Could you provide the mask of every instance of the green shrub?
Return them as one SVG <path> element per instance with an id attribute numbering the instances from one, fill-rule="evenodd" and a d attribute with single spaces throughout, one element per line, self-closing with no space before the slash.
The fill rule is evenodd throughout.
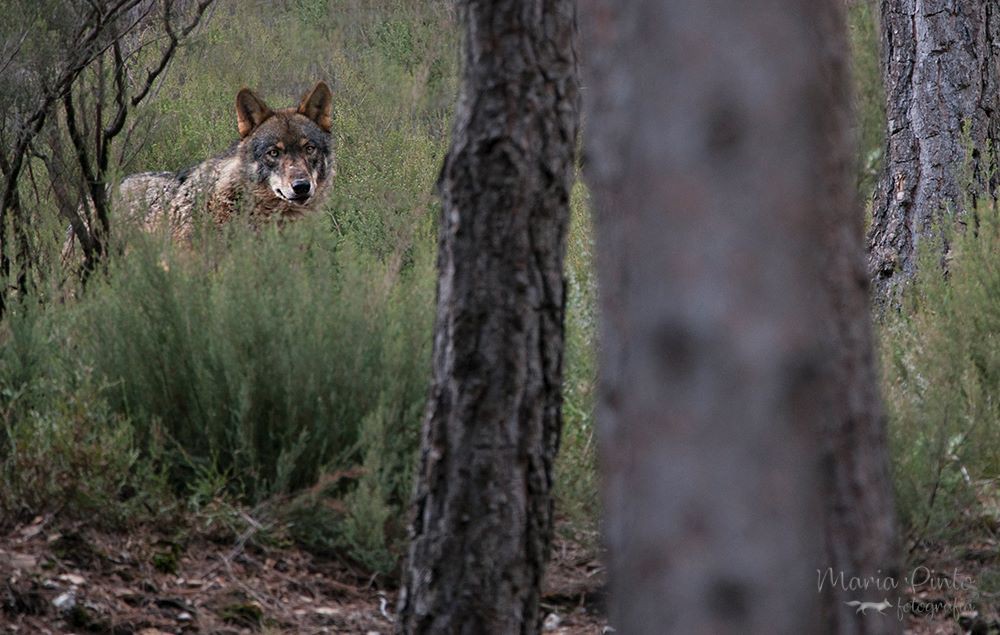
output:
<path id="1" fill-rule="evenodd" d="M 141 462 L 131 423 L 122 415 L 112 412 L 103 396 L 104 388 L 94 383 L 94 378 L 77 364 L 63 364 L 57 352 L 62 339 L 39 313 L 23 305 L 12 307 L 0 334 L 0 490 L 0 523 L 26 520 L 37 514 L 57 512 L 69 519 L 96 519 L 98 525 L 119 526 L 136 513 L 146 514 L 156 507 L 166 494 L 163 481 L 150 462 Z M 156 453 L 156 448 L 149 447 L 150 456 Z"/>
<path id="2" fill-rule="evenodd" d="M 335 248 L 323 239 L 326 232 L 315 225 L 281 233 L 269 232 L 260 237 L 231 236 L 224 254 L 203 250 L 214 263 L 179 255 L 162 262 L 154 249 L 137 249 L 117 264 L 108 279 L 92 288 L 79 307 L 78 327 L 88 336 L 79 343 L 82 354 L 93 363 L 95 375 L 115 388 L 107 392 L 110 405 L 133 420 L 142 439 L 150 439 L 157 427 L 167 436 L 167 452 L 175 444 L 192 460 L 229 474 L 239 494 L 253 501 L 313 484 L 326 462 L 348 456 L 359 441 L 363 422 L 391 393 L 392 431 L 405 435 L 419 423 L 405 417 L 424 396 L 422 384 L 429 362 L 429 320 L 431 313 L 429 258 L 423 258 L 422 269 L 400 272 L 346 243 Z M 394 381 L 420 390 L 396 389 Z M 396 328 L 403 320 L 414 332 Z"/>
<path id="3" fill-rule="evenodd" d="M 381 260 L 346 241 L 335 241 L 322 217 L 279 232 L 269 231 L 260 236 L 238 231 L 218 239 L 205 238 L 197 251 L 163 252 L 159 241 L 133 237 L 126 255 L 115 260 L 106 275 L 94 279 L 83 296 L 69 305 L 30 305 L 8 320 L 0 361 L 6 425 L 0 440 L 0 465 L 5 478 L 5 506 L 36 510 L 59 498 L 75 497 L 80 509 L 101 509 L 100 497 L 112 497 L 138 472 L 161 469 L 175 492 L 182 496 L 221 482 L 231 498 L 253 504 L 312 485 L 324 472 L 361 466 L 365 472 L 342 526 L 328 528 L 341 533 L 358 561 L 385 570 L 401 531 L 378 521 L 397 516 L 407 501 L 428 375 L 434 280 L 432 242 L 423 241 L 410 247 L 414 257 L 404 269 L 397 259 Z"/>
<path id="4" fill-rule="evenodd" d="M 596 380 L 596 281 L 592 263 L 593 241 L 587 189 L 579 181 L 572 194 L 571 202 L 572 214 L 565 269 L 567 282 L 566 346 L 564 375 L 563 430 L 560 453 L 557 461 L 555 494 L 559 513 L 574 528 L 593 529 L 599 516 L 599 492 L 596 459 L 594 408 Z"/>
<path id="5" fill-rule="evenodd" d="M 906 295 L 903 311 L 888 316 L 880 328 L 884 375 L 883 385 L 890 418 L 890 435 L 897 498 L 905 534 L 911 539 L 944 538 L 978 523 L 997 524 L 996 494 L 1000 476 L 1000 271 L 1000 209 L 995 205 L 983 208 L 964 231 L 951 230 L 953 219 L 948 219 L 936 238 L 925 240 L 920 247 L 919 274 Z M 942 240 L 949 244 L 946 273 L 941 266 Z"/>

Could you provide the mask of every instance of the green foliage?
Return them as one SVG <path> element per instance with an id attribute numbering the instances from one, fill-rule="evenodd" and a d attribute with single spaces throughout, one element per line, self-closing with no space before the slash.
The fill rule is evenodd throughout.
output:
<path id="1" fill-rule="evenodd" d="M 885 95 L 882 81 L 880 55 L 880 28 L 877 3 L 872 0 L 861 0 L 851 3 L 848 12 L 858 130 L 859 156 L 859 189 L 863 198 L 869 199 L 881 170 L 886 125 L 885 118 Z"/>
<path id="2" fill-rule="evenodd" d="M 578 181 L 571 198 L 572 217 L 568 242 L 566 265 L 567 290 L 566 343 L 564 376 L 563 429 L 560 453 L 557 461 L 555 494 L 559 511 L 574 527 L 593 528 L 598 517 L 598 492 L 595 436 L 593 412 L 596 382 L 596 281 L 592 264 L 593 240 L 587 189 Z"/>
<path id="3" fill-rule="evenodd" d="M 225 250 L 204 249 L 201 253 L 218 262 L 185 261 L 183 256 L 161 260 L 153 248 L 137 249 L 116 264 L 108 279 L 95 285 L 78 307 L 77 327 L 88 336 L 78 344 L 79 354 L 91 361 L 99 380 L 116 387 L 106 392 L 111 408 L 132 418 L 142 440 L 165 436 L 167 452 L 176 446 L 176 478 L 186 480 L 205 466 L 230 475 L 236 490 L 252 501 L 314 483 L 323 465 L 358 442 L 358 427 L 377 405 L 388 384 L 426 373 L 430 307 L 430 273 L 414 271 L 397 283 L 398 272 L 346 244 L 341 247 L 344 257 L 322 242 L 322 227 L 319 238 L 304 231 L 272 232 L 261 237 L 233 236 Z M 424 391 L 394 391 L 397 400 L 422 400 Z M 413 336 L 394 327 L 399 320 L 406 320 L 421 336 Z M 410 406 L 393 401 L 392 406 L 401 412 Z M 404 430 L 415 422 L 396 421 Z"/>
<path id="4" fill-rule="evenodd" d="M 1000 331 L 1000 210 L 996 204 L 982 208 L 963 230 L 952 230 L 954 219 L 948 218 L 936 237 L 920 244 L 919 274 L 909 292 L 902 312 L 888 316 L 881 328 L 885 394 L 891 420 L 890 431 L 898 503 L 904 528 L 911 539 L 945 538 L 979 523 L 997 524 L 996 492 L 1000 477 Z M 946 273 L 941 266 L 942 244 L 949 245 Z"/>
<path id="5" fill-rule="evenodd" d="M 206 237 L 197 252 L 163 253 L 158 241 L 132 237 L 129 250 L 72 305 L 26 307 L 10 319 L 0 355 L 7 427 L 0 439 L 0 458 L 10 504 L 37 510 L 49 501 L 72 498 L 81 513 L 102 507 L 141 471 L 159 466 L 176 492 L 211 501 L 218 490 L 251 504 L 314 484 L 323 472 L 361 465 L 366 475 L 346 498 L 355 502 L 338 531 L 361 561 L 383 570 L 396 544 L 383 535 L 385 518 L 397 515 L 408 498 L 421 409 L 426 393 L 434 283 L 432 242 L 422 241 L 405 271 L 346 242 L 333 242 L 323 217 L 259 236 L 237 231 L 222 240 Z"/>
<path id="6" fill-rule="evenodd" d="M 101 390 L 91 375 L 77 365 L 65 365 L 56 352 L 64 337 L 46 318 L 23 305 L 12 308 L 0 336 L 0 518 L 11 521 L 47 512 L 59 512 L 70 518 L 97 518 L 103 525 L 114 526 L 126 521 L 134 512 L 155 506 L 164 494 L 163 482 L 150 463 L 140 462 L 133 428 L 127 418 L 111 411 L 100 396 Z"/>

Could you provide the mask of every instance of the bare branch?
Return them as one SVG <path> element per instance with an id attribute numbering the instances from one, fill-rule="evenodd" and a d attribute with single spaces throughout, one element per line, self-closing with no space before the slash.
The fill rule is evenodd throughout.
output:
<path id="1" fill-rule="evenodd" d="M 67 129 L 76 154 L 79 165 L 88 184 L 94 181 L 96 177 L 91 165 L 84 138 L 78 127 L 76 111 L 73 101 L 72 90 L 66 92 L 63 98 L 63 105 L 66 118 Z"/>
<path id="2" fill-rule="evenodd" d="M 107 166 L 107 145 L 121 130 L 124 125 L 127 113 L 127 107 L 125 76 L 125 63 L 123 59 L 120 43 L 116 41 L 113 47 L 113 55 L 115 67 L 115 100 L 118 108 L 112 121 L 104 130 L 103 135 L 105 143 L 105 149 L 99 162 L 104 170 Z"/>
<path id="3" fill-rule="evenodd" d="M 20 51 L 27 36 L 31 29 L 26 29 L 17 41 L 13 46 L 7 60 L 0 64 L 0 75 L 4 72 L 17 56 Z"/>
<path id="4" fill-rule="evenodd" d="M 173 4 L 168 0 L 164 4 L 164 28 L 169 39 L 169 43 L 161 56 L 159 63 L 148 73 L 143 88 L 130 100 L 133 106 L 138 105 L 147 95 L 158 77 L 165 69 L 174 55 L 181 39 L 185 38 L 196 28 L 205 12 L 215 0 L 200 0 L 190 23 L 182 29 L 179 36 L 174 31 L 170 21 L 170 10 Z"/>

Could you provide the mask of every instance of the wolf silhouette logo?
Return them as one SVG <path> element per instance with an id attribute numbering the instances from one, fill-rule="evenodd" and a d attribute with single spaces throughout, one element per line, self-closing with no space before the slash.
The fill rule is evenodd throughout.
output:
<path id="1" fill-rule="evenodd" d="M 888 600 L 884 599 L 881 603 L 855 601 L 845 602 L 845 605 L 857 607 L 856 613 L 867 615 L 867 610 L 871 609 L 876 611 L 880 614 L 885 615 L 884 610 L 893 606 Z"/>

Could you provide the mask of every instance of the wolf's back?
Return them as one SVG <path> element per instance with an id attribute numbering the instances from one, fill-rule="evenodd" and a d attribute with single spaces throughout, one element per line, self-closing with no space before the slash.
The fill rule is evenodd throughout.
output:
<path id="1" fill-rule="evenodd" d="M 184 180 L 182 174 L 167 172 L 147 172 L 126 176 L 119 185 L 117 195 L 114 199 L 116 209 L 122 209 L 130 221 L 135 222 L 145 229 L 150 229 L 162 222 L 176 197 Z M 61 254 L 61 260 L 64 267 L 80 265 L 84 255 L 71 225 L 68 229 Z M 95 216 L 91 213 L 80 213 L 79 217 L 86 223 Z M 88 200 L 80 205 L 91 205 Z M 88 225 L 87 230 L 92 230 Z"/>
<path id="2" fill-rule="evenodd" d="M 162 172 L 145 172 L 131 175 L 122 180 L 119 186 L 118 197 L 118 203 L 133 219 L 145 225 L 151 222 L 158 222 L 173 202 L 184 179 L 178 173 Z"/>

